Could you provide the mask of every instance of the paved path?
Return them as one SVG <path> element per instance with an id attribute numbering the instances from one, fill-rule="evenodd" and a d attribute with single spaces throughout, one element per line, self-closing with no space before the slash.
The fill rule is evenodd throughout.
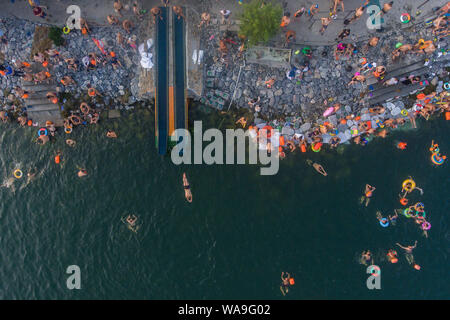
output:
<path id="1" fill-rule="evenodd" d="M 345 12 L 338 11 L 337 19 L 333 21 L 322 36 L 319 32 L 321 25 L 320 18 L 329 15 L 332 0 L 274 0 L 281 4 L 286 12 L 290 12 L 292 16 L 296 10 L 302 7 L 308 8 L 314 3 L 318 3 L 320 10 L 312 20 L 304 16 L 298 21 L 292 21 L 288 28 L 297 32 L 297 43 L 302 44 L 323 45 L 333 43 L 338 34 L 344 27 L 343 21 L 345 17 L 351 17 L 355 9 L 362 4 L 364 0 L 344 0 L 345 6 Z M 27 1 L 16 1 L 12 3 L 8 1 L 3 1 L 0 17 L 17 17 L 37 22 L 53 24 L 63 26 L 69 15 L 65 9 L 75 1 L 71 0 L 41 0 L 41 4 L 48 7 L 48 13 L 52 16 L 46 21 L 33 15 L 31 8 Z M 206 10 L 219 19 L 221 9 L 228 9 L 232 11 L 232 19 L 236 19 L 243 10 L 236 0 L 170 0 L 171 4 L 189 7 L 200 13 Z M 86 18 L 88 22 L 95 24 L 106 25 L 106 15 L 114 14 L 113 5 L 113 0 L 82 0 L 77 2 L 81 9 L 82 16 Z M 385 15 L 386 28 L 396 25 L 402 12 L 408 12 L 414 17 L 418 6 L 425 2 L 425 0 L 395 0 L 392 10 Z M 366 23 L 369 16 L 365 13 L 360 19 L 350 25 L 351 33 L 359 38 L 368 37 L 376 31 L 367 28 Z M 442 7 L 447 1 L 445 0 L 431 0 L 420 8 L 422 16 L 435 7 Z M 161 0 L 142 0 L 138 2 L 143 9 L 149 10 L 153 7 L 161 5 Z M 124 11 L 124 15 L 132 14 L 131 7 L 133 0 L 122 0 L 123 5 L 128 5 L 130 9 Z M 284 37 L 284 32 L 280 31 L 275 40 L 279 43 Z M 380 0 L 381 5 L 388 1 Z M 243 0 L 244 3 L 251 0 Z"/>

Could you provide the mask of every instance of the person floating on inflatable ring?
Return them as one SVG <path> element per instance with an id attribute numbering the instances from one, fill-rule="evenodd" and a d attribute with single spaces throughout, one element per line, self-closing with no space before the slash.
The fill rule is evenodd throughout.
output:
<path id="1" fill-rule="evenodd" d="M 85 102 L 84 102 L 80 104 L 80 109 L 83 114 L 88 114 L 90 110 L 90 109 L 89 105 Z"/>
<path id="2" fill-rule="evenodd" d="M 394 249 L 389 249 L 388 253 L 387 254 L 388 259 L 392 264 L 393 262 L 393 264 L 398 262 L 397 253 Z"/>

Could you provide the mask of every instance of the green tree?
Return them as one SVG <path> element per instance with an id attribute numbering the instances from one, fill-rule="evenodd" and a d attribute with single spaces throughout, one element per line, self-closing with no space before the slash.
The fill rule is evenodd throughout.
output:
<path id="1" fill-rule="evenodd" d="M 48 34 L 49 39 L 51 39 L 55 45 L 56 46 L 61 46 L 65 44 L 65 40 L 62 36 L 62 29 L 60 28 L 55 27 L 51 27 L 49 31 L 49 36 Z"/>
<path id="2" fill-rule="evenodd" d="M 261 42 L 266 43 L 274 36 L 279 29 L 283 12 L 282 7 L 278 4 L 274 4 L 267 1 L 259 0 L 253 0 L 249 3 L 243 5 L 243 12 L 240 17 L 241 23 L 240 30 L 240 34 L 246 37 L 250 45 L 255 45 Z"/>

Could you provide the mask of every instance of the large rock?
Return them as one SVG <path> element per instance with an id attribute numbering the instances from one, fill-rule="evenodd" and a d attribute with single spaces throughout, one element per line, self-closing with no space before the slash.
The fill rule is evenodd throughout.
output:
<path id="1" fill-rule="evenodd" d="M 311 129 L 311 123 L 306 123 L 299 127 L 300 132 L 305 132 Z"/>
<path id="2" fill-rule="evenodd" d="M 395 116 L 399 115 L 401 113 L 401 109 L 397 107 L 395 107 L 391 112 L 392 115 Z"/>
<path id="3" fill-rule="evenodd" d="M 292 127 L 284 126 L 282 129 L 281 133 L 284 135 L 286 135 L 290 136 L 294 134 L 295 133 L 294 129 L 290 128 Z"/>

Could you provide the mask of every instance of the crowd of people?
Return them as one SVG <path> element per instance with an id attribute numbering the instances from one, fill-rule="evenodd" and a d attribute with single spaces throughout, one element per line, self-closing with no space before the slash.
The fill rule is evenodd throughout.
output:
<path id="1" fill-rule="evenodd" d="M 337 127 L 350 121 L 357 127 L 352 130 L 352 140 L 355 144 L 364 145 L 369 141 L 370 137 L 387 137 L 389 129 L 394 129 L 410 122 L 414 128 L 416 118 L 421 117 L 428 120 L 433 113 L 445 113 L 446 119 L 450 118 L 449 93 L 448 88 L 439 93 L 435 91 L 427 94 L 419 93 L 413 107 L 409 110 L 403 109 L 400 116 L 385 117 L 390 112 L 380 104 L 374 105 L 368 108 L 367 114 L 381 116 L 386 119 L 379 121 L 374 128 L 371 121 L 362 121 L 362 114 L 358 115 L 352 114 L 342 117 L 334 124 L 327 119 L 322 123 L 312 127 L 309 132 L 302 134 L 296 133 L 287 143 L 283 143 L 284 139 L 289 137 L 283 137 L 279 144 L 278 149 L 281 158 L 285 158 L 286 152 L 294 152 L 296 144 L 304 152 L 310 145 L 314 152 L 321 149 L 324 143 L 322 135 L 326 134 L 331 135 L 331 139 L 327 139 L 330 148 L 336 148 L 341 142 L 341 138 L 337 134 Z M 361 17 L 370 3 L 366 0 L 363 5 L 356 9 L 353 17 L 344 21 L 345 28 L 340 33 L 336 39 L 337 43 L 334 48 L 334 58 L 338 60 L 344 58 L 348 60 L 357 59 L 359 66 L 348 85 L 349 87 L 357 83 L 364 84 L 370 79 L 375 78 L 378 85 L 386 87 L 401 84 L 405 86 L 416 84 L 422 84 L 422 90 L 426 88 L 429 83 L 423 76 L 411 75 L 398 78 L 389 76 L 389 71 L 387 67 L 357 56 L 359 52 L 365 53 L 379 50 L 380 37 L 376 36 L 371 37 L 366 44 L 361 47 L 355 44 L 342 42 L 350 33 L 348 26 Z M 394 66 L 400 57 L 407 55 L 423 55 L 430 57 L 437 49 L 436 42 L 439 38 L 438 33 L 446 35 L 446 20 L 448 16 L 449 4 L 439 9 L 438 16 L 433 22 L 433 28 L 430 37 L 436 37 L 429 40 L 421 38 L 415 43 L 409 44 L 397 43 L 391 54 L 391 61 L 385 62 Z M 319 10 L 318 4 L 313 4 L 308 10 L 301 8 L 294 13 L 295 21 L 291 21 L 289 12 L 284 13 L 280 25 L 285 30 L 287 43 L 293 42 L 295 38 L 295 32 L 287 29 L 289 25 L 301 20 L 303 14 L 314 16 Z M 301 80 L 304 73 L 311 72 L 309 62 L 312 56 L 312 50 L 307 47 L 301 50 L 305 58 L 302 67 L 293 66 L 290 71 L 286 72 L 286 78 L 293 80 Z M 321 31 L 322 34 L 338 14 L 340 7 L 344 13 L 344 2 L 336 0 L 330 10 L 330 16 L 321 19 L 323 25 Z M 335 115 L 343 106 L 339 103 L 330 104 L 328 100 L 324 100 L 323 105 L 327 110 L 324 114 L 325 118 Z M 261 111 L 260 98 L 255 96 L 247 103 L 254 112 Z M 226 39 L 220 39 L 219 50 L 223 56 L 229 53 Z M 392 9 L 394 2 L 384 3 L 379 15 L 384 15 Z M 269 74 L 264 83 L 269 90 L 278 79 Z M 250 130 L 255 130 L 257 136 L 264 125 L 259 126 L 250 126 Z M 349 66 L 347 72 L 352 72 L 353 68 Z M 321 54 L 326 56 L 326 50 Z M 271 146 L 273 151 L 275 147 Z"/>

